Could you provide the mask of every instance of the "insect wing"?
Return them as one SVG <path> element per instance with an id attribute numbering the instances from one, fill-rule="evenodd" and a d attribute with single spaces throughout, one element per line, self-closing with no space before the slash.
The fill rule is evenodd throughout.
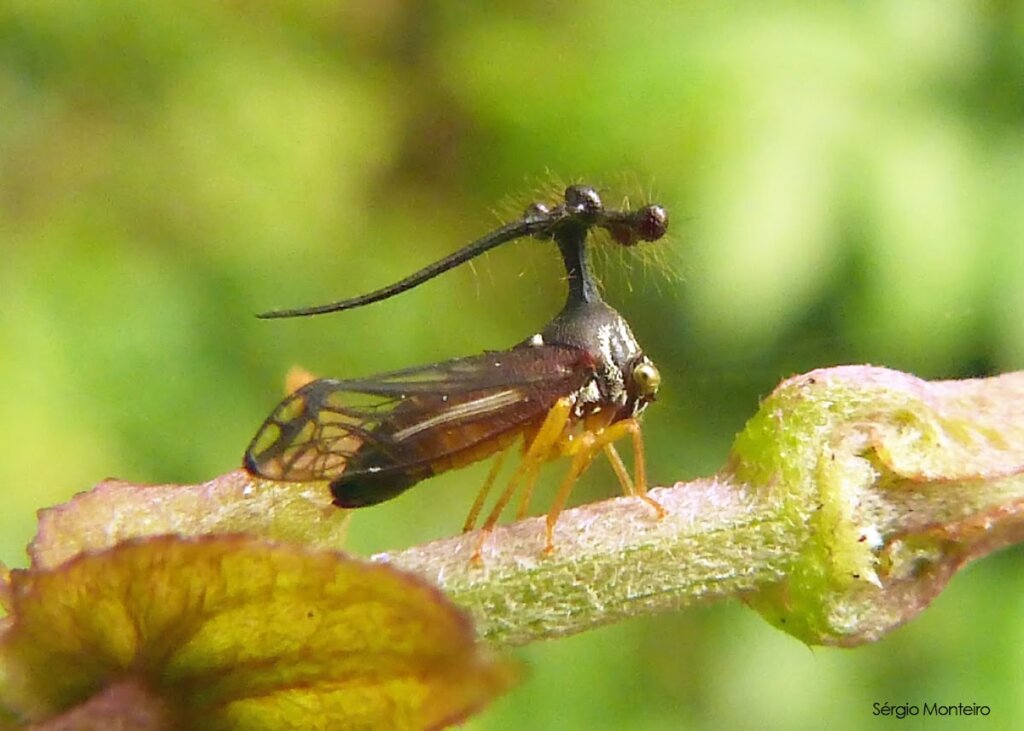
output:
<path id="1" fill-rule="evenodd" d="M 527 346 L 383 374 L 367 379 L 343 380 L 321 379 L 305 385 L 284 399 L 260 428 L 245 454 L 245 466 L 250 472 L 271 479 L 294 481 L 333 479 L 342 475 L 402 473 L 424 466 L 514 430 L 546 413 L 556 401 L 582 387 L 593 374 L 591 358 L 582 350 L 559 345 Z"/>
<path id="2" fill-rule="evenodd" d="M 380 399 L 368 399 L 363 395 L 346 389 L 345 382 L 331 379 L 320 379 L 307 384 L 286 397 L 263 423 L 247 449 L 244 460 L 245 467 L 252 473 L 270 479 L 300 481 L 324 479 L 342 472 L 349 458 L 359 450 L 367 434 L 380 422 L 374 402 L 386 403 Z"/>

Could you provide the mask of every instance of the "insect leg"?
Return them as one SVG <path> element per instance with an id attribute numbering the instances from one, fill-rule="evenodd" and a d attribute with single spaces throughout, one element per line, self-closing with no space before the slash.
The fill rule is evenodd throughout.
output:
<path id="1" fill-rule="evenodd" d="M 592 433 L 585 433 L 572 443 L 573 459 L 569 470 L 558 489 L 553 503 L 547 515 L 546 524 L 546 540 L 544 554 L 551 554 L 554 550 L 554 530 L 558 517 L 564 506 L 574 485 L 590 465 L 596 452 L 600 447 L 598 440 Z"/>
<path id="2" fill-rule="evenodd" d="M 609 442 L 604 445 L 604 450 L 620 483 L 623 488 L 624 493 L 628 496 L 632 496 L 636 494 L 636 489 L 634 483 L 627 470 L 613 443 Z"/>
<path id="3" fill-rule="evenodd" d="M 525 485 L 519 507 L 516 514 L 516 520 L 520 520 L 526 517 L 529 504 L 538 476 L 540 462 L 537 462 L 529 472 L 526 479 Z"/>
<path id="4" fill-rule="evenodd" d="M 634 495 L 650 505 L 656 512 L 659 519 L 665 516 L 666 510 L 656 501 L 647 495 L 647 489 L 644 451 L 641 431 L 639 423 L 636 419 L 627 419 L 616 423 L 603 430 L 598 437 L 627 495 Z M 630 481 L 622 461 L 612 443 L 628 434 L 632 437 L 634 456 L 635 481 Z"/>
<path id="5" fill-rule="evenodd" d="M 483 544 L 513 495 L 521 480 L 525 477 L 529 480 L 529 487 L 531 491 L 539 465 L 545 461 L 561 440 L 572 411 L 572 402 L 568 397 L 562 397 L 549 411 L 524 455 L 520 464 L 509 480 L 508 484 L 481 527 L 481 534 L 476 549 L 471 557 L 471 562 L 480 563 Z"/>
<path id="6" fill-rule="evenodd" d="M 562 447 L 564 453 L 573 455 L 572 467 L 560 486 L 553 504 L 547 516 L 545 553 L 550 554 L 554 549 L 554 527 L 575 483 L 587 468 L 599 449 L 603 449 L 608 457 L 626 495 L 638 497 L 653 507 L 661 519 L 667 512 L 657 501 L 647 495 L 643 444 L 639 422 L 634 419 L 625 419 L 594 432 L 585 432 L 573 441 L 564 441 Z M 634 448 L 635 480 L 631 479 L 613 443 L 627 435 L 631 435 Z"/>
<path id="7" fill-rule="evenodd" d="M 494 460 L 483 485 L 476 498 L 467 517 L 463 528 L 463 532 L 468 532 L 472 530 L 477 518 L 492 487 L 497 475 L 500 470 L 505 458 L 510 450 L 506 449 L 498 453 Z"/>
<path id="8" fill-rule="evenodd" d="M 483 528 L 487 530 L 491 529 L 510 500 L 522 478 L 532 472 L 536 472 L 539 465 L 548 458 L 549 454 L 559 441 L 568 422 L 571 411 L 571 402 L 566 397 L 558 401 L 550 410 L 505 490 L 486 519 Z"/>
<path id="9" fill-rule="evenodd" d="M 516 520 L 520 520 L 526 517 L 538 474 L 538 469 L 540 462 L 539 460 L 530 471 L 524 488 L 521 494 L 519 507 L 516 512 Z"/>
<path id="10" fill-rule="evenodd" d="M 645 460 L 645 453 L 640 425 L 636 419 L 631 419 L 626 422 L 631 435 L 634 449 L 635 494 L 652 507 L 656 512 L 659 519 L 664 518 L 666 514 L 665 508 L 647 494 L 647 486 Z"/>

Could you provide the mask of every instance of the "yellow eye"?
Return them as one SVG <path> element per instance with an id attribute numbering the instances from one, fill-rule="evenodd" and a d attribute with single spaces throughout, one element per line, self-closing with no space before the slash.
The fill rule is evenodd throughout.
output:
<path id="1" fill-rule="evenodd" d="M 639 395 L 643 397 L 652 396 L 657 393 L 660 385 L 661 379 L 659 371 L 652 363 L 646 362 L 642 362 L 635 367 L 632 374 L 633 381 L 637 388 Z"/>

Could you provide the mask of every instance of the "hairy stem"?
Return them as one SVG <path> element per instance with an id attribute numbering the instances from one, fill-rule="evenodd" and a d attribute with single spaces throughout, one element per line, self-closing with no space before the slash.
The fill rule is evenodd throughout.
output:
<path id="1" fill-rule="evenodd" d="M 651 506 L 635 498 L 620 498 L 564 511 L 557 525 L 555 554 L 543 556 L 544 522 L 539 517 L 496 529 L 483 546 L 481 567 L 469 561 L 479 538 L 475 533 L 375 557 L 428 578 L 473 615 L 480 635 L 497 644 L 515 644 L 574 633 L 624 618 L 727 597 L 741 597 L 773 624 L 807 642 L 847 646 L 872 641 L 919 613 L 966 562 L 1024 538 L 1024 372 L 977 380 L 930 382 L 883 368 L 853 366 L 815 371 L 783 382 L 764 402 L 737 438 L 725 468 L 715 477 L 650 491 L 668 513 L 660 521 Z M 54 567 L 83 551 L 100 551 L 132 538 L 156 534 L 197 535 L 240 532 L 327 549 L 341 549 L 346 516 L 332 506 L 324 486 L 268 482 L 236 470 L 202 485 L 145 487 L 110 480 L 62 505 L 41 511 L 39 531 L 30 548 L 34 570 Z"/>
<path id="2" fill-rule="evenodd" d="M 543 519 L 532 519 L 499 529 L 485 543 L 482 568 L 468 560 L 479 537 L 474 533 L 374 558 L 428 577 L 475 617 L 480 635 L 497 644 L 516 644 L 578 632 L 623 618 L 726 597 L 743 597 L 775 625 L 810 643 L 851 645 L 873 640 L 921 612 L 963 564 L 1024 537 L 1024 373 L 970 381 L 929 383 L 905 374 L 869 366 L 820 370 L 786 381 L 771 395 L 737 439 L 728 466 L 717 477 L 650 491 L 669 513 L 659 521 L 649 506 L 634 498 L 621 498 L 565 511 L 557 525 L 555 555 L 543 557 Z"/>

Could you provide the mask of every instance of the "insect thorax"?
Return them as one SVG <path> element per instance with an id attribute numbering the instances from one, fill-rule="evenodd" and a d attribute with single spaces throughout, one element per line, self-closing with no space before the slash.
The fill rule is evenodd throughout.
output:
<path id="1" fill-rule="evenodd" d="M 620 314 L 600 299 L 569 304 L 540 334 L 543 342 L 563 344 L 584 350 L 593 359 L 595 372 L 593 377 L 574 394 L 576 416 L 583 416 L 605 408 L 616 409 L 615 420 L 633 417 L 642 412 L 653 395 L 639 393 L 632 375 L 638 364 L 651 362 L 643 353 L 628 324 Z"/>

